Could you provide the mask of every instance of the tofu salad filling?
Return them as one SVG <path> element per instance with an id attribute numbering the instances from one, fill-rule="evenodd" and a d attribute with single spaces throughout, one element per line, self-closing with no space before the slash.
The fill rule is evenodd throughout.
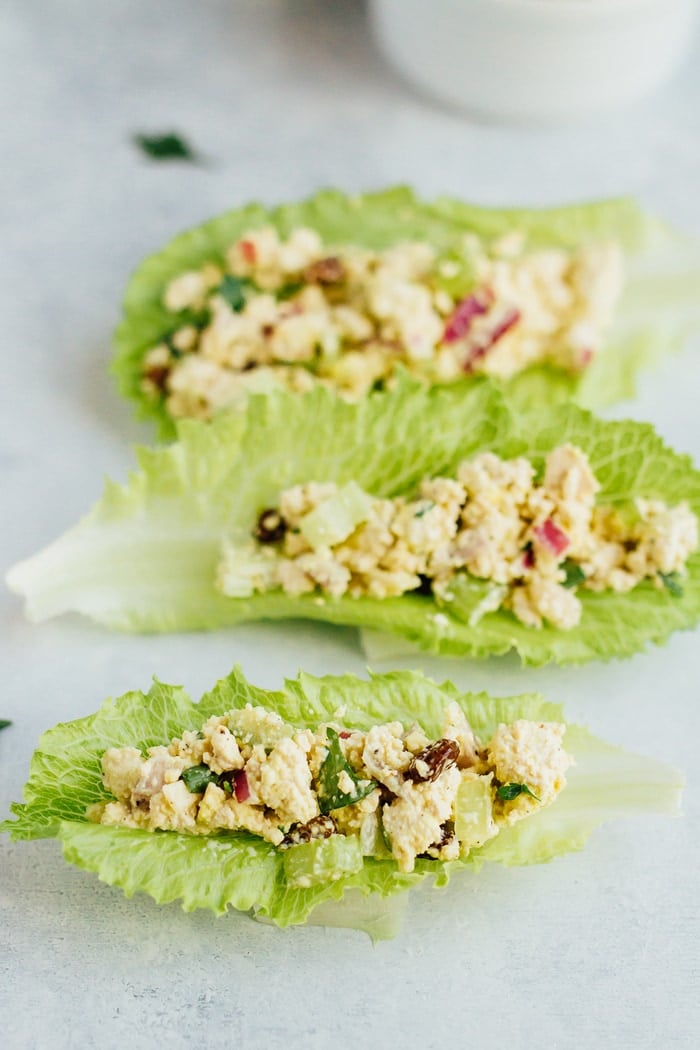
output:
<path id="1" fill-rule="evenodd" d="M 685 501 L 671 507 L 659 499 L 639 499 L 625 506 L 597 505 L 596 495 L 600 488 L 585 452 L 570 443 L 550 450 L 539 473 L 527 458 L 503 459 L 489 451 L 461 462 L 454 477 L 424 478 L 414 498 L 377 499 L 352 482 L 345 484 L 307 482 L 282 491 L 277 506 L 262 510 L 248 544 L 225 544 L 216 584 L 225 595 L 238 598 L 277 589 L 294 596 L 316 593 L 318 602 L 342 596 L 384 598 L 412 592 L 432 595 L 441 606 L 462 618 L 466 607 L 469 625 L 475 625 L 485 613 L 508 609 L 525 625 L 538 628 L 546 623 L 565 631 L 576 626 L 582 617 L 579 590 L 627 592 L 646 579 L 675 596 L 682 595 L 686 559 L 698 546 L 698 520 Z"/>
<path id="2" fill-rule="evenodd" d="M 285 871 L 289 885 L 302 888 L 361 869 L 364 856 L 395 860 L 400 872 L 412 872 L 419 857 L 456 861 L 497 835 L 501 829 L 531 816 L 554 801 L 566 783 L 565 774 L 574 759 L 563 749 L 564 724 L 521 719 L 498 727 L 486 744 L 477 739 L 461 707 L 454 701 L 445 707 L 441 737 L 431 740 L 417 722 L 405 727 L 399 720 L 373 726 L 367 731 L 346 727 L 342 721 L 323 723 L 316 729 L 296 730 L 270 709 L 251 705 L 209 718 L 199 730 L 186 731 L 167 746 L 150 747 L 145 757 L 137 747 L 110 748 L 102 756 L 103 785 L 116 799 L 89 806 L 88 818 L 101 824 L 204 835 L 225 831 L 246 831 L 285 851 Z"/>
<path id="3" fill-rule="evenodd" d="M 146 352 L 141 365 L 141 390 L 152 400 L 162 402 L 171 418 L 209 418 L 254 393 L 281 386 L 300 393 L 321 382 L 348 399 L 358 399 L 376 387 L 388 384 L 398 365 L 429 383 L 448 383 L 475 372 L 507 379 L 533 365 L 547 364 L 568 374 L 581 374 L 600 349 L 623 286 L 623 249 L 613 240 L 592 241 L 572 250 L 553 248 L 528 250 L 525 237 L 516 230 L 487 245 L 473 234 L 465 234 L 456 250 L 442 255 L 424 241 L 406 241 L 379 252 L 351 245 L 329 248 L 313 228 L 298 226 L 283 240 L 273 226 L 247 230 L 225 253 L 225 261 L 180 273 L 164 288 L 163 305 L 174 320 L 169 334 Z"/>

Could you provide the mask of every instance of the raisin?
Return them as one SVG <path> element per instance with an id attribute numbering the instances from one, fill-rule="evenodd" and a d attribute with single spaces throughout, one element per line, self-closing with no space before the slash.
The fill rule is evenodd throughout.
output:
<path id="1" fill-rule="evenodd" d="M 171 369 L 167 365 L 159 366 L 154 365 L 144 371 L 144 379 L 153 385 L 161 393 L 165 392 L 167 380 Z"/>
<path id="2" fill-rule="evenodd" d="M 459 745 L 453 740 L 441 739 L 429 745 L 413 757 L 405 773 L 406 778 L 418 782 L 435 781 L 448 768 L 456 764 L 459 757 Z"/>
<path id="3" fill-rule="evenodd" d="M 346 273 L 344 265 L 341 259 L 335 256 L 330 256 L 309 265 L 304 271 L 303 275 L 306 282 L 327 285 L 337 284 L 344 280 Z"/>
<path id="4" fill-rule="evenodd" d="M 454 821 L 448 820 L 441 826 L 440 830 L 441 834 L 440 838 L 430 845 L 426 851 L 420 856 L 434 859 L 439 857 L 440 851 L 450 844 L 454 838 Z"/>
<path id="5" fill-rule="evenodd" d="M 451 841 L 454 836 L 454 822 L 448 819 L 441 827 L 441 838 L 432 845 L 431 848 L 436 849 L 440 849 L 446 846 Z"/>
<path id="6" fill-rule="evenodd" d="M 275 508 L 269 508 L 262 511 L 258 518 L 254 532 L 255 537 L 260 543 L 267 544 L 279 543 L 284 537 L 287 530 L 287 525 L 285 520 Z"/>
<path id="7" fill-rule="evenodd" d="M 329 815 L 321 815 L 303 824 L 298 824 L 292 827 L 280 844 L 280 848 L 286 848 L 290 846 L 309 842 L 318 839 L 325 839 L 331 836 L 336 832 L 337 828 L 334 818 Z"/>
<path id="8" fill-rule="evenodd" d="M 432 579 L 426 575 L 419 574 L 419 583 L 418 587 L 414 588 L 413 593 L 428 596 L 433 594 L 432 585 Z"/>

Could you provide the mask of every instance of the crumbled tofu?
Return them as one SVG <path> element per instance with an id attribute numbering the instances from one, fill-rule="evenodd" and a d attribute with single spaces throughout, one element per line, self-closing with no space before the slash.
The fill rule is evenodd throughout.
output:
<path id="1" fill-rule="evenodd" d="M 698 546 L 698 520 L 685 502 L 672 508 L 657 500 L 637 499 L 634 521 L 614 509 L 595 503 L 601 487 L 583 450 L 566 443 L 547 453 L 541 482 L 532 463 L 524 457 L 508 460 L 486 451 L 458 464 L 455 478 L 424 478 L 415 498 L 377 499 L 355 487 L 362 501 L 362 520 L 353 528 L 352 521 L 314 548 L 304 534 L 304 523 L 313 515 L 317 526 L 339 491 L 333 482 L 309 482 L 281 491 L 278 509 L 272 509 L 280 531 L 268 542 L 226 549 L 218 570 L 217 586 L 225 594 L 235 598 L 279 588 L 291 596 L 319 593 L 335 599 L 348 595 L 383 599 L 428 587 L 445 608 L 431 614 L 434 625 L 446 632 L 450 630 L 449 603 L 454 600 L 454 579 L 488 583 L 468 611 L 467 621 L 473 626 L 490 613 L 503 608 L 528 627 L 539 628 L 545 624 L 568 631 L 581 622 L 581 589 L 625 592 L 647 578 L 662 586 L 667 575 L 684 575 L 686 559 Z"/>
<path id="2" fill-rule="evenodd" d="M 204 305 L 207 291 L 207 284 L 203 274 L 195 271 L 190 271 L 182 274 L 170 282 L 165 292 L 164 303 L 167 309 L 173 312 L 179 312 L 187 308 L 198 309 Z"/>
<path id="3" fill-rule="evenodd" d="M 181 738 L 173 740 L 168 748 L 169 754 L 188 760 L 188 764 L 195 765 L 202 763 L 205 744 L 203 737 L 196 733 L 191 731 L 185 731 Z"/>
<path id="4" fill-rule="evenodd" d="M 534 574 L 525 585 L 515 589 L 510 597 L 510 607 L 517 617 L 528 626 L 540 627 L 544 620 L 561 630 L 570 630 L 580 622 L 581 604 L 577 597 L 555 580 Z"/>
<path id="5" fill-rule="evenodd" d="M 402 775 L 408 767 L 413 756 L 404 746 L 402 725 L 396 722 L 385 725 L 372 727 L 366 735 L 362 754 L 363 772 L 367 777 L 384 785 L 395 794 L 399 793 L 403 780 Z"/>
<path id="6" fill-rule="evenodd" d="M 290 738 L 283 738 L 273 749 L 262 766 L 258 791 L 259 798 L 263 804 L 277 813 L 282 824 L 297 823 L 306 823 L 320 813 L 317 798 L 311 788 L 312 778 L 303 749 Z"/>
<path id="7" fill-rule="evenodd" d="M 430 382 L 452 382 L 475 370 L 507 378 L 530 366 L 545 363 L 574 374 L 587 366 L 601 346 L 623 286 L 622 252 L 616 243 L 589 243 L 576 250 L 529 250 L 521 232 L 506 234 L 489 247 L 471 235 L 461 247 L 479 283 L 457 300 L 439 283 L 441 279 L 454 280 L 461 266 L 453 259 L 440 259 L 430 244 L 404 241 L 379 252 L 348 245 L 328 249 L 315 230 L 298 226 L 284 240 L 273 226 L 247 230 L 226 252 L 225 270 L 211 263 L 175 276 L 164 290 L 163 305 L 175 315 L 187 309 L 204 316 L 202 322 L 186 324 L 143 356 L 142 387 L 151 398 L 163 398 L 170 416 L 208 419 L 223 408 L 230 408 L 259 388 L 256 373 L 264 383 L 301 391 L 321 382 L 352 400 L 366 395 L 376 383 L 390 379 L 397 365 Z M 234 309 L 220 290 L 224 276 L 246 280 L 242 302 Z M 479 302 L 468 322 L 454 322 L 468 303 Z"/>
<path id="8" fill-rule="evenodd" d="M 207 830 L 244 830 L 260 837 L 276 846 L 280 845 L 284 838 L 284 834 L 272 818 L 266 815 L 264 810 L 257 805 L 247 802 L 239 802 L 234 799 L 228 799 L 216 812 L 213 823 Z"/>
<path id="9" fill-rule="evenodd" d="M 494 768 L 496 779 L 503 784 L 526 785 L 532 794 L 522 792 L 516 799 L 504 803 L 504 812 L 508 822 L 519 819 L 540 805 L 548 805 L 566 785 L 565 773 L 571 764 L 571 758 L 563 748 L 564 726 L 558 723 L 537 723 L 523 720 L 519 720 L 509 726 L 500 724 L 487 747 L 487 762 Z"/>
<path id="10" fill-rule="evenodd" d="M 150 823 L 153 828 L 161 830 L 175 830 L 194 831 L 197 811 L 197 798 L 188 789 L 182 779 L 175 782 L 163 785 L 162 789 L 150 799 L 149 810 Z"/>
<path id="11" fill-rule="evenodd" d="M 216 818 L 219 811 L 226 802 L 229 797 L 224 790 L 213 783 L 209 783 L 199 804 L 197 815 L 197 821 L 203 825 L 207 825 L 216 826 Z"/>
<path id="12" fill-rule="evenodd" d="M 189 763 L 186 759 L 171 755 L 168 749 L 164 747 L 156 747 L 149 750 L 149 758 L 142 763 L 140 777 L 132 789 L 132 798 L 143 801 L 147 801 L 163 789 L 164 785 L 176 782 Z"/>
<path id="13" fill-rule="evenodd" d="M 245 765 L 235 737 L 225 725 L 219 725 L 213 731 L 210 738 L 211 751 L 204 751 L 203 759 L 215 773 L 240 769 Z"/>
<path id="14" fill-rule="evenodd" d="M 652 575 L 657 572 L 668 574 L 683 571 L 686 559 L 698 547 L 698 520 L 685 502 L 671 509 L 659 500 L 639 500 L 637 504 L 641 519 L 633 534 L 638 546 L 627 557 L 627 567 L 636 574 Z"/>
<path id="15" fill-rule="evenodd" d="M 95 807 L 87 815 L 96 822 L 108 825 L 136 828 L 145 823 L 138 810 L 134 810 L 125 802 L 111 802 Z"/>
<path id="16" fill-rule="evenodd" d="M 110 825 L 202 835 L 244 830 L 283 850 L 332 835 L 357 836 L 363 856 L 386 857 L 388 846 L 400 872 L 412 872 L 418 856 L 443 861 L 456 859 L 498 833 L 500 828 L 552 803 L 565 783 L 564 773 L 572 759 L 562 750 L 563 725 L 522 721 L 499 726 L 486 749 L 481 746 L 457 701 L 448 704 L 443 717 L 443 736 L 433 741 L 418 722 L 405 727 L 399 722 L 372 725 L 367 732 L 326 725 L 294 731 L 273 711 L 251 705 L 209 718 L 199 731 L 187 730 L 167 746 L 152 746 L 145 757 L 136 747 L 111 749 L 102 756 L 103 784 L 116 798 L 89 807 L 88 819 Z M 458 793 L 465 779 L 478 784 L 473 821 L 468 796 L 457 804 Z M 498 784 L 515 784 L 528 789 L 505 803 L 498 797 Z"/>
<path id="17" fill-rule="evenodd" d="M 102 769 L 104 786 L 118 799 L 128 799 L 141 778 L 141 768 L 143 764 L 143 758 L 140 751 L 132 747 L 112 748 L 102 756 Z"/>
<path id="18" fill-rule="evenodd" d="M 416 857 L 441 840 L 443 825 L 451 818 L 455 798 L 461 779 L 460 771 L 454 766 L 441 774 L 434 782 L 428 781 L 415 784 L 409 781 L 403 784 L 400 796 L 390 804 L 383 807 L 382 819 L 385 830 L 390 839 L 392 852 L 401 871 L 408 872 L 413 871 Z"/>

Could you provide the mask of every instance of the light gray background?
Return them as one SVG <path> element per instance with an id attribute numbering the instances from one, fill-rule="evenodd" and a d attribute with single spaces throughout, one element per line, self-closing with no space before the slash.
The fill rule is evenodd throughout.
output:
<path id="1" fill-rule="evenodd" d="M 298 198 L 328 184 L 356 191 L 409 180 L 426 196 L 449 193 L 489 204 L 555 202 L 630 192 L 664 216 L 700 236 L 700 52 L 663 95 L 624 115 L 569 129 L 511 129 L 474 123 L 418 97 L 383 65 L 368 38 L 361 5 L 354 2 L 79 0 L 5 0 L 0 15 L 1 138 L 0 239 L 3 569 L 57 535 L 97 498 L 105 472 L 122 478 L 132 462 L 129 445 L 151 437 L 116 396 L 106 371 L 120 296 L 130 268 L 178 230 L 253 197 L 269 202 Z M 684 766 L 688 781 L 684 820 L 641 819 L 608 826 L 595 835 L 584 852 L 535 869 L 488 870 L 412 900 L 404 930 L 395 941 L 374 947 L 361 933 L 313 928 L 281 932 L 235 914 L 221 919 L 132 899 L 63 863 L 56 843 L 0 844 L 0 998 L 3 1047 L 222 1047 L 458 1046 L 668 1048 L 697 1046 L 698 1011 L 698 635 L 685 634 L 658 650 L 612 666 L 525 671 L 509 659 L 475 665 L 416 660 L 430 672 L 497 693 L 539 688 L 604 737 Z M 14 598 L 3 592 L 0 715 L 15 722 L 0 738 L 0 817 L 19 796 L 40 730 L 91 711 L 108 695 L 147 685 L 154 672 L 199 694 L 239 660 L 253 681 L 273 688 L 300 667 L 317 673 L 364 669 L 354 632 L 299 625 L 253 626 L 201 636 L 149 638 L 112 635 L 77 619 L 30 627 Z M 674 445 L 698 456 L 700 364 L 696 346 L 644 380 L 639 398 L 618 413 L 651 419 Z M 132 131 L 180 129 L 211 159 L 206 167 L 149 164 L 129 144 Z"/>

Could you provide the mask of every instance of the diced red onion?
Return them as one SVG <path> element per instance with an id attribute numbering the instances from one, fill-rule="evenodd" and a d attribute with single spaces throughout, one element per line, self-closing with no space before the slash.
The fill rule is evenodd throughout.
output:
<path id="1" fill-rule="evenodd" d="M 448 343 L 455 342 L 464 337 L 468 332 L 475 317 L 485 314 L 494 299 L 490 289 L 482 289 L 469 295 L 459 302 L 446 324 L 443 335 L 443 342 Z"/>
<path id="2" fill-rule="evenodd" d="M 552 519 L 547 519 L 542 525 L 535 527 L 534 532 L 540 542 L 554 554 L 558 556 L 568 548 L 570 541 L 566 533 L 555 524 Z"/>
<path id="3" fill-rule="evenodd" d="M 255 264 L 257 257 L 257 251 L 254 242 L 247 240 L 241 240 L 239 244 L 241 252 L 246 262 L 250 264 Z"/>
<path id="4" fill-rule="evenodd" d="M 247 777 L 245 770 L 241 770 L 235 774 L 234 783 L 234 788 L 236 799 L 239 803 L 247 801 L 250 796 L 250 790 Z"/>
<path id="5" fill-rule="evenodd" d="M 482 342 L 471 346 L 462 369 L 467 373 L 472 371 L 475 363 L 487 354 L 498 341 L 520 321 L 521 315 L 517 309 L 513 308 L 505 314 L 494 328 L 486 334 Z"/>
<path id="6" fill-rule="evenodd" d="M 350 738 L 351 734 L 349 731 L 340 731 L 339 733 L 339 737 L 343 739 L 347 739 Z"/>
<path id="7" fill-rule="evenodd" d="M 523 551 L 523 564 L 524 568 L 529 569 L 533 568 L 535 564 L 535 559 L 533 551 L 531 548 L 529 548 Z"/>

